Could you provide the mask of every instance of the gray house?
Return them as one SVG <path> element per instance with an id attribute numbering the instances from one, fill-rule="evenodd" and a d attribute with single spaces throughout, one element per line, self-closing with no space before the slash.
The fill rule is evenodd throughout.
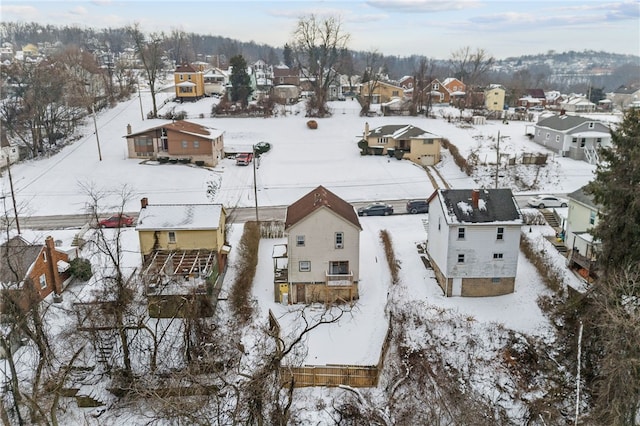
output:
<path id="1" fill-rule="evenodd" d="M 533 141 L 565 157 L 569 157 L 578 160 L 583 160 L 593 164 L 599 162 L 597 149 L 610 145 L 611 141 L 610 128 L 605 124 L 596 120 L 575 115 L 569 115 L 561 114 L 540 120 L 535 126 Z"/>

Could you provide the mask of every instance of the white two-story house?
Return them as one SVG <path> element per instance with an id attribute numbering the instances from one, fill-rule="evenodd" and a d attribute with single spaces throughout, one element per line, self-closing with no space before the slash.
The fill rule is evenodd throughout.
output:
<path id="1" fill-rule="evenodd" d="M 429 198 L 429 216 L 427 250 L 430 262 L 435 272 L 437 280 L 446 296 L 497 296 L 514 292 L 519 250 L 520 233 L 523 221 L 518 207 L 510 189 L 454 190 L 438 189 Z"/>
<path id="2" fill-rule="evenodd" d="M 303 303 L 322 302 L 329 303 L 354 300 L 358 298 L 360 238 L 361 226 L 353 206 L 323 187 L 319 186 L 289 206 L 286 213 L 285 230 L 287 237 L 286 255 L 287 261 L 287 288 L 282 290 L 288 293 L 288 301 L 294 303 Z"/>
<path id="3" fill-rule="evenodd" d="M 569 204 L 568 207 L 568 215 L 566 225 L 566 235 L 564 241 L 565 245 L 569 251 L 568 256 L 569 266 L 579 270 L 585 278 L 596 275 L 596 256 L 598 251 L 599 245 L 592 235 L 591 231 L 598 223 L 601 206 L 595 203 L 592 195 L 586 193 L 584 186 L 568 195 Z"/>

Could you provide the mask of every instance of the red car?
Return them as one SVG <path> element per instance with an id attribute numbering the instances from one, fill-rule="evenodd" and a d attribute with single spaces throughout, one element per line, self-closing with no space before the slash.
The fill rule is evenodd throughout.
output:
<path id="1" fill-rule="evenodd" d="M 128 227 L 133 226 L 134 218 L 124 214 L 115 215 L 110 217 L 106 219 L 103 219 L 98 222 L 98 226 L 102 228 L 109 228 Z"/>

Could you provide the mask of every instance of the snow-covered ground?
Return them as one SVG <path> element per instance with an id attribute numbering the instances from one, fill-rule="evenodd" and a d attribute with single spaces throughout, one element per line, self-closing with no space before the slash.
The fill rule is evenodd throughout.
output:
<path id="1" fill-rule="evenodd" d="M 191 121 L 224 130 L 225 146 L 246 146 L 262 141 L 270 142 L 272 149 L 261 158 L 257 174 L 258 202 L 263 207 L 288 205 L 318 185 L 324 186 L 349 202 L 385 199 L 424 198 L 432 193 L 433 188 L 423 169 L 410 162 L 375 156 L 361 156 L 356 144 L 361 137 L 367 121 L 371 128 L 386 124 L 412 124 L 447 138 L 466 156 L 474 150 L 482 162 L 495 160 L 495 137 L 501 136 L 500 152 L 516 155 L 524 152 L 549 153 L 546 149 L 532 142 L 524 135 L 531 122 L 489 122 L 485 125 L 461 127 L 442 118 L 406 117 L 360 117 L 358 103 L 350 100 L 332 103 L 333 117 L 318 120 L 318 130 L 308 129 L 302 106 L 295 106 L 273 118 L 197 118 L 201 113 L 208 117 L 213 99 L 187 104 L 167 103 L 162 112 L 171 107 L 188 112 Z M 84 212 L 89 199 L 80 186 L 119 190 L 126 183 L 135 195 L 126 207 L 127 211 L 138 211 L 140 197 L 148 197 L 151 203 L 221 203 L 228 207 L 253 205 L 253 167 L 236 167 L 232 160 L 226 159 L 214 169 L 185 165 L 159 164 L 126 158 L 126 127 L 130 123 L 134 132 L 158 125 L 162 120 L 141 120 L 138 99 L 134 98 L 98 115 L 98 128 L 102 157 L 99 162 L 95 135 L 88 124 L 82 138 L 51 158 L 35 160 L 12 166 L 12 174 L 19 210 L 26 215 L 52 215 Z M 519 261 L 515 292 L 507 296 L 484 298 L 445 298 L 430 270 L 426 269 L 416 248 L 427 238 L 424 222 L 429 216 L 421 214 L 362 218 L 360 298 L 351 312 L 334 325 L 317 329 L 308 337 L 305 364 L 376 364 L 387 328 L 390 274 L 379 238 L 379 230 L 386 229 L 391 236 L 395 253 L 401 264 L 399 291 L 405 301 L 420 301 L 457 312 L 477 322 L 498 324 L 522 333 L 544 336 L 550 333 L 549 323 L 535 301 L 547 291 L 533 266 L 521 255 Z M 295 315 L 290 308 L 273 302 L 272 247 L 283 239 L 262 239 L 253 292 L 262 319 L 271 308 L 285 330 L 291 331 L 295 323 Z M 568 193 L 586 184 L 592 177 L 594 166 L 582 162 L 550 155 L 552 162 L 539 175 L 538 192 Z M 494 182 L 491 176 L 469 178 L 457 168 L 448 152 L 444 150 L 444 160 L 436 167 L 453 188 L 492 187 Z M 135 267 L 141 260 L 134 229 L 123 230 L 126 237 L 127 266 Z M 73 238 L 74 230 L 43 232 L 25 230 L 26 238 L 42 241 L 47 234 L 66 242 Z M 236 253 L 232 250 L 224 290 L 228 289 L 235 276 L 234 263 Z M 242 232 L 242 225 L 236 224 L 230 228 L 229 240 L 235 248 Z M 552 231 L 546 226 L 534 226 L 532 231 L 544 245 L 542 236 Z M 207 198 L 207 188 L 213 181 L 219 186 L 214 201 Z M 11 197 L 6 173 L 2 176 L 1 193 Z M 437 117 L 448 115 L 452 110 L 435 107 Z M 145 111 L 150 109 L 150 98 L 144 97 Z M 103 207 L 118 201 L 114 195 Z M 566 281 L 575 281 L 575 277 L 567 272 Z"/>

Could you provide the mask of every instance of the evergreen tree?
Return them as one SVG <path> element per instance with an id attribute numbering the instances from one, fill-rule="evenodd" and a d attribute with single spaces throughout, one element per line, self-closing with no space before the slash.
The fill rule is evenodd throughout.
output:
<path id="1" fill-rule="evenodd" d="M 290 45 L 289 44 L 285 44 L 283 51 L 283 57 L 284 63 L 287 67 L 292 68 L 293 68 L 294 63 L 293 56 L 293 51 Z"/>
<path id="2" fill-rule="evenodd" d="M 601 205 L 600 220 L 594 231 L 595 237 L 601 241 L 601 254 L 599 258 L 604 274 L 617 266 L 640 262 L 640 109 L 630 109 L 625 115 L 618 129 L 612 133 L 612 146 L 603 149 L 600 153 L 601 161 L 597 169 L 595 178 L 588 186 L 588 191 L 594 196 L 595 202 Z"/>
<path id="3" fill-rule="evenodd" d="M 245 59 L 242 55 L 236 55 L 231 58 L 230 63 L 232 70 L 230 78 L 231 88 L 231 101 L 236 102 L 241 102 L 242 106 L 247 107 L 249 97 L 253 91 L 251 87 L 251 80 L 247 70 L 247 63 Z"/>

